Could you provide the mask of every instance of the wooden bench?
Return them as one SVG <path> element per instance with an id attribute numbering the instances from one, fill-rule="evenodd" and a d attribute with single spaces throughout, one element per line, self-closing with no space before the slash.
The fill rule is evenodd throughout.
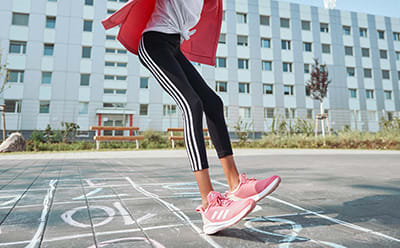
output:
<path id="1" fill-rule="evenodd" d="M 174 136 L 174 132 L 184 132 L 184 128 L 169 128 L 168 127 L 167 132 L 170 132 L 170 136 L 168 138 L 172 143 L 172 147 L 174 150 L 175 146 L 175 140 L 184 140 L 184 136 Z M 211 139 L 208 132 L 208 128 L 203 128 L 203 132 L 207 132 L 207 136 L 204 136 L 204 140 L 208 140 L 209 144 L 209 148 L 212 148 L 212 144 Z"/>
<path id="2" fill-rule="evenodd" d="M 109 126 L 90 126 L 90 130 L 97 130 L 102 131 L 100 130 L 110 131 L 114 131 L 112 130 L 119 131 L 124 131 L 129 130 L 130 132 L 130 136 L 108 136 L 110 135 L 100 136 L 97 135 L 93 138 L 96 142 L 96 149 L 99 150 L 100 145 L 100 141 L 130 141 L 135 140 L 136 142 L 136 149 L 139 149 L 139 144 L 138 140 L 143 140 L 145 136 L 132 135 L 134 130 L 136 135 L 139 128 L 140 127 L 129 127 Z"/>

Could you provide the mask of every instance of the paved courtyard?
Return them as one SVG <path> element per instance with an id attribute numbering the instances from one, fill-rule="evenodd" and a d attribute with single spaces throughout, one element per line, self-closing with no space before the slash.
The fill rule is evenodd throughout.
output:
<path id="1" fill-rule="evenodd" d="M 111 152 L 75 152 L 14 155 L 10 154 L 0 155 L 0 247 L 157 247 L 335 247 L 400 247 L 400 152 L 382 151 L 314 150 L 280 150 L 236 149 L 234 153 L 239 170 L 251 177 L 261 178 L 276 174 L 281 176 L 282 182 L 273 194 L 259 202 L 258 206 L 248 217 L 232 227 L 210 236 L 203 234 L 201 216 L 194 210 L 200 203 L 199 193 L 189 166 L 185 150 L 123 151 Z M 210 173 L 216 190 L 222 192 L 227 190 L 226 180 L 214 150 L 209 150 Z"/>

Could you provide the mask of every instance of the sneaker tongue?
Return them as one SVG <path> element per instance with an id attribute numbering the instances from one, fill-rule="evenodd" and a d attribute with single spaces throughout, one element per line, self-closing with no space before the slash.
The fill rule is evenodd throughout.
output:
<path id="1" fill-rule="evenodd" d="M 239 175 L 240 181 L 241 182 L 245 182 L 247 178 L 245 174 L 243 173 Z"/>
<path id="2" fill-rule="evenodd" d="M 209 193 L 207 197 L 209 203 L 212 203 L 210 202 L 214 201 L 214 199 L 218 197 L 222 197 L 220 193 L 218 192 L 213 191 L 209 192 Z"/>

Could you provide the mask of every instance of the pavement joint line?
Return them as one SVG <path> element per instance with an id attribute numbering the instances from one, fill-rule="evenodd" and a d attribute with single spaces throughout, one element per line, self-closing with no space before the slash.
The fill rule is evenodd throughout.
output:
<path id="1" fill-rule="evenodd" d="M 309 213 L 325 219 L 343 226 L 356 230 L 382 237 L 396 242 L 400 242 L 400 239 L 392 237 L 388 235 L 366 228 L 347 222 L 322 214 L 301 207 L 294 204 L 277 198 L 272 196 L 268 196 L 265 198 L 268 198 L 272 200 L 294 208 L 302 211 L 309 212 Z M 228 185 L 215 180 L 211 180 L 216 183 L 224 186 L 229 187 Z"/>
<path id="2" fill-rule="evenodd" d="M 20 162 L 16 164 L 16 165 L 9 168 L 8 168 L 0 173 L 0 176 L 4 174 L 6 172 L 10 170 L 12 170 L 19 166 L 19 165 L 23 164 L 23 161 L 18 161 Z"/>
<path id="3" fill-rule="evenodd" d="M 91 237 L 93 236 L 93 233 L 84 233 L 82 234 L 72 235 L 56 237 L 47 239 L 44 239 L 42 243 L 58 241 L 74 239 L 80 238 Z M 97 236 L 100 236 L 113 234 L 132 233 L 142 231 L 138 228 L 133 228 L 135 229 L 126 229 L 110 231 L 99 232 L 95 232 Z M 187 226 L 184 224 L 174 224 L 172 225 L 165 225 L 148 227 L 144 227 L 143 230 L 145 231 L 150 230 L 163 229 L 167 229 L 177 227 Z M 30 240 L 27 240 L 23 241 L 18 241 L 12 242 L 0 243 L 0 246 L 8 246 L 15 245 L 26 244 L 30 242 Z"/>
<path id="4" fill-rule="evenodd" d="M 0 227 L 3 224 L 7 217 L 8 217 L 15 207 L 23 197 L 29 189 L 33 185 L 43 172 L 47 167 L 48 169 L 49 162 L 47 165 L 43 167 L 39 174 L 35 178 L 32 182 L 21 195 L 18 200 L 14 203 L 8 212 L 0 222 Z"/>

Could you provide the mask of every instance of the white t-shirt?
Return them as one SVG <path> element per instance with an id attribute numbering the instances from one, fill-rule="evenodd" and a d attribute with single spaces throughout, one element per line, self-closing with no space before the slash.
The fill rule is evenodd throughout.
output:
<path id="1" fill-rule="evenodd" d="M 187 41 L 196 30 L 188 31 L 192 28 L 197 24 L 200 19 L 201 14 L 203 6 L 203 0 L 156 0 L 155 8 L 153 13 L 143 32 L 151 30 L 156 31 L 167 33 L 181 33 L 181 44 L 185 38 Z"/>

